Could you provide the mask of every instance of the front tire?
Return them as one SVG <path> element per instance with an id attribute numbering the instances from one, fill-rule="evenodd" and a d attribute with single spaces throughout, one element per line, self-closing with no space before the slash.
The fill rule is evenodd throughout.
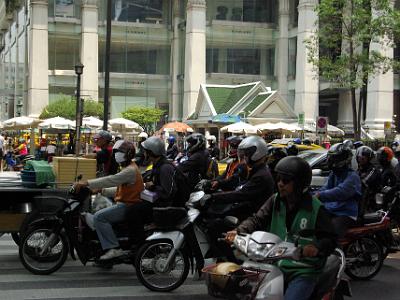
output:
<path id="1" fill-rule="evenodd" d="M 35 226 L 25 232 L 20 242 L 19 253 L 20 260 L 26 269 L 32 273 L 38 275 L 48 275 L 58 270 L 65 262 L 67 258 L 69 249 L 67 237 L 62 233 L 56 233 L 52 234 L 52 228 L 44 226 Z M 41 254 L 42 249 L 46 242 L 48 242 L 51 237 L 52 240 L 48 248 Z"/>
<path id="2" fill-rule="evenodd" d="M 384 260 L 382 248 L 374 239 L 368 237 L 364 237 L 354 241 L 347 246 L 345 251 L 346 259 L 346 267 L 345 272 L 350 278 L 357 280 L 368 280 L 372 278 L 377 275 L 381 268 Z"/>
<path id="3" fill-rule="evenodd" d="M 169 292 L 181 286 L 185 281 L 188 275 L 190 266 L 189 265 L 189 259 L 187 253 L 182 249 L 178 249 L 175 255 L 175 257 L 171 265 L 164 270 L 165 264 L 169 254 L 174 248 L 171 241 L 159 241 L 155 240 L 145 244 L 139 249 L 136 255 L 135 265 L 137 277 L 142 284 L 151 291 L 162 292 Z"/>

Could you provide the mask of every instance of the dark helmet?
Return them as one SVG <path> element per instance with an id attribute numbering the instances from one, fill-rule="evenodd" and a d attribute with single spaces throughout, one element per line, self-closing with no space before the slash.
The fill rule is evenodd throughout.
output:
<path id="1" fill-rule="evenodd" d="M 297 156 L 299 152 L 298 147 L 294 144 L 293 143 L 289 144 L 286 148 L 286 151 L 288 156 Z"/>
<path id="2" fill-rule="evenodd" d="M 327 154 L 328 167 L 333 170 L 336 169 L 343 169 L 348 167 L 351 161 L 352 156 L 352 152 L 350 148 L 346 144 L 342 143 L 337 143 L 330 148 Z"/>
<path id="3" fill-rule="evenodd" d="M 366 146 L 360 146 L 362 147 L 358 147 L 356 151 L 356 157 L 367 157 L 370 161 L 375 155 L 375 154 L 373 150 L 370 147 Z"/>
<path id="4" fill-rule="evenodd" d="M 267 157 L 268 153 L 268 146 L 264 140 L 264 139 L 258 136 L 250 136 L 248 137 L 247 137 L 239 144 L 238 151 L 242 152 L 242 153 L 250 159 L 250 163 L 253 163 L 260 160 L 261 159 Z"/>
<path id="5" fill-rule="evenodd" d="M 391 143 L 391 147 L 394 152 L 397 147 L 398 145 L 399 147 L 399 142 L 398 141 L 394 141 Z"/>
<path id="6" fill-rule="evenodd" d="M 231 136 L 226 139 L 230 147 L 228 154 L 228 156 L 233 158 L 237 157 L 237 149 L 239 145 L 244 138 L 243 136 Z"/>
<path id="7" fill-rule="evenodd" d="M 302 158 L 295 156 L 290 156 L 283 158 L 279 161 L 275 167 L 275 171 L 278 175 L 281 174 L 294 180 L 295 186 L 296 191 L 303 193 L 308 190 L 311 183 L 312 175 L 312 171 L 310 165 Z"/>
<path id="8" fill-rule="evenodd" d="M 288 156 L 285 148 L 275 147 L 270 147 L 268 153 L 268 158 L 267 163 L 270 169 L 273 170 L 274 170 L 277 163 L 282 159 Z"/>
<path id="9" fill-rule="evenodd" d="M 400 156 L 400 146 L 397 146 L 395 150 L 394 149 L 394 154 L 396 158 L 399 158 Z"/>
<path id="10" fill-rule="evenodd" d="M 385 164 L 389 164 L 394 156 L 393 150 L 388 147 L 385 146 L 378 149 L 377 154 L 377 160 L 378 160 L 380 164 L 385 165 Z"/>
<path id="11" fill-rule="evenodd" d="M 200 133 L 193 133 L 186 138 L 187 143 L 189 144 L 187 149 L 189 153 L 193 153 L 198 151 L 200 150 L 204 150 L 206 146 L 206 141 L 204 135 Z"/>
<path id="12" fill-rule="evenodd" d="M 353 144 L 354 148 L 357 149 L 360 147 L 364 146 L 364 143 L 361 141 L 355 141 Z"/>
<path id="13" fill-rule="evenodd" d="M 113 149 L 113 153 L 120 152 L 125 153 L 126 155 L 126 161 L 130 162 L 134 157 L 136 152 L 135 149 L 135 147 L 133 143 L 125 140 L 119 140 L 114 144 Z"/>
<path id="14" fill-rule="evenodd" d="M 142 141 L 142 147 L 146 150 L 151 152 L 155 157 L 161 156 L 166 154 L 165 145 L 162 139 L 158 137 L 152 136 L 144 141 L 143 143 Z"/>
<path id="15" fill-rule="evenodd" d="M 170 144 L 174 144 L 176 140 L 174 136 L 169 136 L 168 139 L 168 143 Z"/>
<path id="16" fill-rule="evenodd" d="M 311 142 L 308 138 L 304 138 L 306 139 L 303 139 L 303 144 L 309 146 L 311 146 L 312 143 Z"/>

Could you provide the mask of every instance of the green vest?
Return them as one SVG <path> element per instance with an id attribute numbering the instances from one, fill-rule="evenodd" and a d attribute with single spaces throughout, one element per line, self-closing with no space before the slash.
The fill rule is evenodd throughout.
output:
<path id="1" fill-rule="evenodd" d="M 296 214 L 289 232 L 287 231 L 286 222 L 286 207 L 284 202 L 280 200 L 278 195 L 276 194 L 274 201 L 272 218 L 269 230 L 269 232 L 276 234 L 283 240 L 293 243 L 298 236 L 298 232 L 303 229 L 315 229 L 315 225 L 319 210 L 322 204 L 317 198 L 312 197 L 312 210 L 300 209 Z M 289 280 L 295 277 L 299 276 L 316 277 L 321 273 L 326 260 L 327 259 L 317 257 L 315 258 L 304 258 L 299 261 L 286 259 L 278 261 L 278 266 Z M 315 235 L 311 237 L 299 238 L 298 242 L 299 246 L 304 246 L 313 243 L 316 239 Z"/>

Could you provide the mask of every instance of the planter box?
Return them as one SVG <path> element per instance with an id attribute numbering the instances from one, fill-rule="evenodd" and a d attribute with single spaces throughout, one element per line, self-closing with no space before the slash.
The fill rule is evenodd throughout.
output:
<path id="1" fill-rule="evenodd" d="M 53 170 L 56 177 L 56 181 L 58 182 L 57 187 L 68 187 L 75 181 L 77 176 L 82 175 L 82 179 L 85 180 L 92 179 L 96 178 L 96 160 L 94 159 L 81 158 L 71 157 L 53 157 Z"/>

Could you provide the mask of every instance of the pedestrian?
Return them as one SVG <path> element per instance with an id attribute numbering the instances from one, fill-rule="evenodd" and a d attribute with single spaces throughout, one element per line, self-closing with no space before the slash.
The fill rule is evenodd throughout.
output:
<path id="1" fill-rule="evenodd" d="M 0 171 L 3 172 L 3 158 L 5 154 L 4 152 L 5 146 L 5 141 L 4 134 L 5 133 L 1 132 L 0 137 Z"/>

